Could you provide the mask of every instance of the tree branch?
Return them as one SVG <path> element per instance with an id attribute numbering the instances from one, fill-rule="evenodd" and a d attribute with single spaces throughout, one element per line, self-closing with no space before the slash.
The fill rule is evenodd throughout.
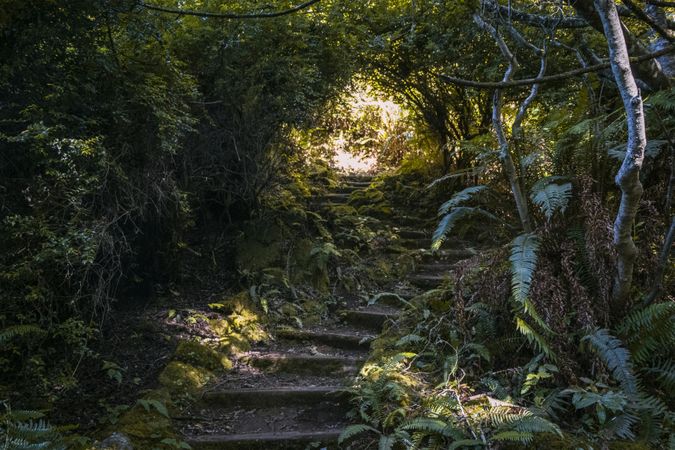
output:
<path id="1" fill-rule="evenodd" d="M 675 7 L 675 2 L 662 1 L 652 0 L 647 0 L 646 3 L 652 5 L 662 7 Z"/>
<path id="2" fill-rule="evenodd" d="M 575 76 L 607 69 L 611 67 L 611 62 L 606 62 L 590 66 L 576 69 L 566 72 L 549 76 L 523 79 L 497 82 L 486 82 L 463 79 L 443 74 L 438 75 L 441 79 L 449 83 L 467 87 L 472 87 L 482 89 L 498 89 L 523 86 L 529 86 L 535 84 L 540 84 L 564 80 Z M 639 63 L 671 53 L 675 51 L 675 46 L 670 46 L 664 49 L 651 53 L 630 59 L 631 63 Z"/>
<path id="3" fill-rule="evenodd" d="M 590 26 L 585 19 L 578 17 L 555 17 L 539 15 L 527 13 L 505 6 L 500 5 L 493 1 L 483 2 L 484 10 L 502 17 L 509 17 L 513 20 L 519 22 L 532 26 L 541 27 L 548 29 L 561 28 L 584 28 Z"/>
<path id="4" fill-rule="evenodd" d="M 280 11 L 265 13 L 220 13 L 179 9 L 160 6 L 158 5 L 148 4 L 141 0 L 139 0 L 138 5 L 143 8 L 164 13 L 179 15 L 185 15 L 206 18 L 229 19 L 235 19 L 239 20 L 246 19 L 254 19 L 273 18 L 291 14 L 307 8 L 319 2 L 321 0 L 311 0 L 291 8 Z"/>
<path id="5" fill-rule="evenodd" d="M 671 44 L 675 42 L 675 39 L 670 33 L 654 20 L 650 17 L 640 8 L 631 0 L 622 0 L 625 5 L 633 12 L 638 19 L 648 24 L 655 31 L 662 37 L 667 40 Z"/>

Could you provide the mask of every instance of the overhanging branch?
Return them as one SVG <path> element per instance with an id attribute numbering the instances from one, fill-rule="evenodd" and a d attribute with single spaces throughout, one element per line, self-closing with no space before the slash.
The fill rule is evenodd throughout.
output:
<path id="1" fill-rule="evenodd" d="M 559 81 L 574 77 L 582 74 L 604 70 L 611 67 L 611 62 L 607 62 L 577 69 L 566 72 L 549 76 L 497 82 L 486 82 L 463 79 L 443 74 L 437 75 L 443 80 L 449 83 L 467 87 L 472 87 L 482 89 L 498 89 L 533 85 Z M 630 59 L 631 63 L 639 63 L 671 53 L 675 51 L 675 46 L 671 46 L 655 52 L 636 57 Z"/>
<path id="2" fill-rule="evenodd" d="M 272 12 L 260 13 L 222 13 L 199 11 L 178 9 L 145 3 L 144 1 L 140 0 L 137 5 L 146 9 L 169 14 L 193 16 L 205 18 L 230 19 L 242 20 L 243 19 L 256 19 L 273 18 L 288 15 L 305 9 L 319 2 L 321 0 L 311 0 L 291 8 L 285 10 Z"/>

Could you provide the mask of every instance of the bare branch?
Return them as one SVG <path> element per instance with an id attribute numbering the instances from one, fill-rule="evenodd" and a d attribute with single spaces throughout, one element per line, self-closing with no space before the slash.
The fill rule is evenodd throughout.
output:
<path id="1" fill-rule="evenodd" d="M 321 0 L 311 0 L 291 8 L 285 10 L 273 12 L 263 13 L 220 13 L 179 9 L 160 6 L 146 3 L 140 0 L 137 6 L 150 10 L 171 14 L 193 16 L 205 18 L 230 19 L 242 20 L 245 19 L 256 19 L 273 18 L 291 14 L 307 8 L 319 2 Z"/>
<path id="2" fill-rule="evenodd" d="M 497 82 L 485 82 L 463 79 L 443 74 L 437 75 L 446 82 L 467 87 L 472 87 L 482 89 L 498 89 L 533 85 L 565 80 L 576 76 L 607 69 L 611 67 L 611 62 L 606 62 L 576 69 L 566 72 L 549 76 Z M 653 59 L 663 55 L 669 54 L 675 51 L 675 46 L 670 46 L 661 50 L 630 59 L 631 63 L 638 63 Z"/>
<path id="3" fill-rule="evenodd" d="M 662 1 L 652 0 L 647 0 L 646 3 L 652 5 L 662 7 L 675 7 L 675 2 Z"/>
<path id="4" fill-rule="evenodd" d="M 646 23 L 656 31 L 659 35 L 665 39 L 670 43 L 674 43 L 675 39 L 670 33 L 654 20 L 650 17 L 640 8 L 631 0 L 622 0 L 625 5 L 634 13 L 637 18 Z"/>
<path id="5" fill-rule="evenodd" d="M 512 20 L 532 26 L 541 27 L 548 29 L 563 28 L 584 28 L 590 26 L 583 18 L 577 17 L 555 17 L 532 14 L 523 12 L 515 9 L 500 5 L 492 1 L 487 1 L 482 3 L 486 11 L 504 17 L 510 17 Z"/>

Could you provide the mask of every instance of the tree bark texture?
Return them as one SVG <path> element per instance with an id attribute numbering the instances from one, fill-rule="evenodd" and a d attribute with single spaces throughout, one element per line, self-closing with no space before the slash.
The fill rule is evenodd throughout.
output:
<path id="1" fill-rule="evenodd" d="M 628 137 L 625 158 L 615 178 L 616 183 L 621 191 L 620 205 L 614 224 L 614 242 L 617 252 L 617 267 L 613 289 L 613 298 L 618 307 L 624 307 L 629 303 L 633 277 L 633 272 L 637 251 L 632 235 L 632 227 L 637 214 L 643 189 L 640 179 L 640 171 L 643 163 L 646 140 L 645 122 L 642 99 L 631 68 L 627 47 L 621 23 L 614 0 L 595 0 L 595 8 L 601 20 L 608 45 L 613 75 L 620 92 L 626 114 Z"/>

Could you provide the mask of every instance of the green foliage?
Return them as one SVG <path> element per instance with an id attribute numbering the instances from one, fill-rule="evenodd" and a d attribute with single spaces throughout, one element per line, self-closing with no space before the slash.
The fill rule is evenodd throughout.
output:
<path id="1" fill-rule="evenodd" d="M 531 196 L 532 202 L 538 206 L 544 213 L 547 220 L 550 221 L 553 216 L 556 212 L 564 213 L 572 196 L 572 184 L 568 182 L 561 184 L 557 183 L 558 177 L 547 177 L 538 181 L 532 188 Z"/>
<path id="2" fill-rule="evenodd" d="M 537 253 L 539 249 L 539 237 L 535 234 L 528 233 L 520 235 L 514 239 L 511 245 L 511 253 L 509 259 L 511 263 L 511 276 L 512 295 L 517 303 L 526 307 L 528 297 L 531 285 L 533 281 L 538 257 Z"/>
<path id="3" fill-rule="evenodd" d="M 67 448 L 65 440 L 59 431 L 51 426 L 43 419 L 44 415 L 36 411 L 31 411 L 11 410 L 5 404 L 6 410 L 0 416 L 0 440 L 3 444 L 3 449 L 10 450 L 64 450 Z"/>
<path id="4" fill-rule="evenodd" d="M 474 207 L 453 207 L 440 221 L 432 237 L 432 249 L 437 250 L 441 247 L 449 235 L 460 221 L 467 220 L 471 218 L 480 217 L 490 220 L 499 221 L 497 217 L 490 213 L 480 208 Z"/>
<path id="5" fill-rule="evenodd" d="M 634 375 L 629 351 L 624 348 L 622 342 L 614 336 L 610 335 L 608 330 L 604 329 L 599 329 L 582 340 L 588 341 L 592 348 L 605 363 L 612 372 L 615 379 L 619 382 L 622 389 L 628 396 L 637 394 L 637 381 Z"/>
<path id="6" fill-rule="evenodd" d="M 451 199 L 442 204 L 439 208 L 438 213 L 439 216 L 443 216 L 447 214 L 452 208 L 456 207 L 465 202 L 471 200 L 478 194 L 485 191 L 487 188 L 487 186 L 480 185 L 478 186 L 472 186 L 464 189 L 454 194 Z"/>

